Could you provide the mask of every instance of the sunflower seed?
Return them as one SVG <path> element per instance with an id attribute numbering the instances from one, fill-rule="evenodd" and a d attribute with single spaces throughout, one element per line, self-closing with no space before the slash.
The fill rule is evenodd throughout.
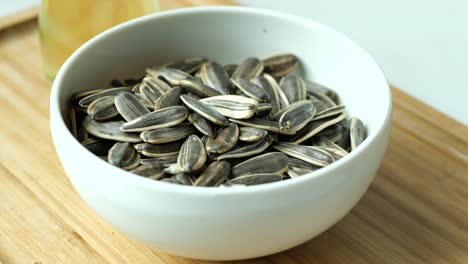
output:
<path id="1" fill-rule="evenodd" d="M 275 79 L 270 75 L 265 73 L 263 76 L 269 83 L 272 88 L 278 95 L 278 99 L 280 103 L 280 106 L 278 110 L 279 110 L 286 107 L 290 105 L 290 104 L 289 100 L 287 96 Z"/>
<path id="2" fill-rule="evenodd" d="M 228 179 L 230 169 L 230 165 L 228 162 L 224 161 L 218 161 L 211 163 L 203 172 L 194 183 L 193 185 L 196 186 L 218 186 Z"/>
<path id="3" fill-rule="evenodd" d="M 188 117 L 188 121 L 199 131 L 205 135 L 210 137 L 214 137 L 216 135 L 215 130 L 215 129 L 212 124 L 200 115 L 197 113 L 191 113 Z"/>
<path id="4" fill-rule="evenodd" d="M 156 68 L 147 68 L 146 71 L 148 75 L 156 79 L 161 78 L 167 81 L 172 85 L 175 86 L 180 85 L 180 81 L 186 79 L 192 79 L 193 77 L 189 74 L 185 72 L 173 68 L 165 67 L 160 67 Z"/>
<path id="5" fill-rule="evenodd" d="M 179 140 L 181 141 L 169 142 L 170 143 L 156 144 L 142 143 L 134 145 L 135 149 L 140 153 L 148 157 L 165 157 L 172 156 L 179 153 L 179 151 L 183 143 L 183 140 Z"/>
<path id="6" fill-rule="evenodd" d="M 131 92 L 135 93 L 139 93 L 140 91 L 140 89 L 141 83 L 138 83 L 136 84 L 132 87 Z"/>
<path id="7" fill-rule="evenodd" d="M 350 135 L 351 149 L 353 150 L 356 148 L 365 140 L 366 136 L 366 130 L 361 120 L 355 117 L 352 117 L 350 121 Z"/>
<path id="8" fill-rule="evenodd" d="M 264 65 L 263 67 L 263 62 L 257 58 L 251 57 L 249 57 L 240 64 L 239 64 L 235 70 L 232 75 L 232 78 L 239 78 L 247 80 L 249 80 L 256 76 L 259 76 L 263 71 Z"/>
<path id="9" fill-rule="evenodd" d="M 143 164 L 162 164 L 162 165 L 175 163 L 177 162 L 178 154 L 176 154 L 174 155 L 167 156 L 148 158 L 141 158 L 140 163 Z"/>
<path id="10" fill-rule="evenodd" d="M 153 163 L 151 164 L 147 164 L 141 165 L 134 169 L 129 172 L 131 172 L 138 175 L 152 179 L 158 180 L 163 178 L 164 176 L 164 166 L 161 164 L 157 163 Z"/>
<path id="11" fill-rule="evenodd" d="M 282 175 L 267 173 L 257 173 L 259 174 L 254 174 L 241 176 L 234 178 L 229 181 L 231 184 L 238 185 L 256 185 L 263 184 L 280 181 L 284 178 L 283 177 Z"/>
<path id="12" fill-rule="evenodd" d="M 278 92 L 264 76 L 258 76 L 253 78 L 252 78 L 251 82 L 257 85 L 263 89 L 268 94 L 270 99 L 269 101 L 272 107 L 271 112 L 270 110 L 271 115 L 273 115 L 281 109 L 281 106 Z"/>
<path id="13" fill-rule="evenodd" d="M 158 144 L 176 141 L 179 140 L 184 139 L 195 133 L 195 129 L 191 124 L 187 123 L 183 123 L 172 127 L 153 129 L 154 130 L 145 131 L 140 134 L 141 139 L 145 142 L 153 144 Z"/>
<path id="14" fill-rule="evenodd" d="M 233 84 L 245 94 L 250 97 L 260 102 L 268 102 L 270 99 L 268 94 L 264 89 L 257 85 L 244 79 L 232 78 L 231 80 Z"/>
<path id="15" fill-rule="evenodd" d="M 200 76 L 204 84 L 214 88 L 216 90 L 222 94 L 231 94 L 231 82 L 229 77 L 225 71 L 222 66 L 215 62 L 210 62 L 201 66 L 200 71 Z"/>
<path id="16" fill-rule="evenodd" d="M 109 149 L 113 146 L 114 142 L 102 139 L 96 138 L 88 138 L 81 143 L 84 147 L 94 154 L 100 156 L 107 156 Z"/>
<path id="17" fill-rule="evenodd" d="M 288 167 L 288 159 L 286 155 L 280 152 L 272 152 L 268 153 L 254 157 L 243 162 L 238 164 L 231 169 L 231 178 L 234 178 L 246 175 L 259 174 L 267 173 L 272 174 L 276 174 L 281 175 L 287 171 Z"/>
<path id="18" fill-rule="evenodd" d="M 228 126 L 223 128 L 217 133 L 216 137 L 211 137 L 207 139 L 206 146 L 206 151 L 210 153 L 222 154 L 232 149 L 237 143 L 239 134 L 239 130 L 237 125 L 232 123 Z"/>
<path id="19" fill-rule="evenodd" d="M 83 126 L 87 132 L 99 138 L 107 139 L 125 142 L 129 142 L 134 143 L 141 142 L 141 139 L 137 133 L 129 133 L 121 131 L 120 127 L 125 123 L 122 121 L 98 122 L 94 120 L 88 115 L 83 122 Z"/>
<path id="20" fill-rule="evenodd" d="M 327 96 L 334 101 L 335 105 L 339 103 L 339 99 L 337 93 L 329 88 L 323 85 L 313 81 L 305 81 L 306 87 L 308 93 L 319 93 L 323 94 Z"/>
<path id="21" fill-rule="evenodd" d="M 88 115 L 92 117 L 94 120 L 101 121 L 105 121 L 111 119 L 115 117 L 119 114 L 115 106 L 114 101 L 115 96 L 105 96 L 99 98 L 95 100 L 88 106 L 87 111 Z"/>
<path id="22" fill-rule="evenodd" d="M 223 95 L 221 96 L 217 96 L 206 98 L 199 100 L 199 101 L 204 103 L 220 113 L 221 114 L 227 117 L 230 117 L 238 119 L 247 119 L 253 116 L 255 112 L 259 102 L 254 99 L 237 95 Z"/>
<path id="23" fill-rule="evenodd" d="M 287 173 L 291 178 L 295 178 L 315 171 L 307 168 L 297 167 L 289 165 L 289 167 Z"/>
<path id="24" fill-rule="evenodd" d="M 257 117 L 262 117 L 266 116 L 270 113 L 272 109 L 272 105 L 269 103 L 259 103 L 256 109 L 255 113 Z"/>
<path id="25" fill-rule="evenodd" d="M 129 91 L 131 90 L 131 87 L 118 87 L 116 88 L 106 89 L 96 93 L 93 92 L 95 91 L 87 91 L 91 93 L 79 100 L 78 105 L 82 107 L 87 107 L 95 100 L 101 97 L 108 96 L 114 96 L 120 93 L 120 92 Z M 76 97 L 81 96 L 79 93 Z"/>
<path id="26" fill-rule="evenodd" d="M 208 59 L 203 57 L 189 57 L 184 59 L 183 59 L 169 63 L 164 65 L 164 67 L 176 69 L 190 74 L 195 72 L 199 69 L 202 64 L 208 62 Z"/>
<path id="27" fill-rule="evenodd" d="M 186 90 L 201 97 L 208 97 L 221 95 L 222 94 L 218 91 L 208 86 L 197 80 L 193 79 L 183 79 L 185 80 L 181 80 L 178 84 Z"/>
<path id="28" fill-rule="evenodd" d="M 113 165 L 117 167 L 121 168 L 125 170 L 131 170 L 135 168 L 139 165 L 140 160 L 140 156 L 135 150 L 130 143 L 126 142 L 116 142 L 108 152 L 108 162 Z"/>
<path id="29" fill-rule="evenodd" d="M 337 106 L 331 107 L 324 110 L 316 114 L 313 120 L 317 120 L 333 116 L 339 115 L 343 113 L 345 109 L 345 106 L 343 105 L 339 105 Z"/>
<path id="30" fill-rule="evenodd" d="M 316 147 L 299 145 L 291 143 L 283 142 L 276 142 L 272 147 L 277 150 L 282 152 L 288 155 L 302 160 L 308 162 L 317 166 L 323 167 L 330 164 L 335 161 L 332 156 L 331 156 L 325 151 Z"/>
<path id="31" fill-rule="evenodd" d="M 180 150 L 177 162 L 183 172 L 188 172 L 195 171 L 201 168 L 205 163 L 207 158 L 204 146 L 202 142 L 199 137 L 195 135 L 190 135 L 183 144 Z"/>
<path id="32" fill-rule="evenodd" d="M 337 124 L 343 128 L 343 136 L 335 143 L 338 145 L 342 148 L 346 150 L 350 150 L 351 149 L 350 138 L 350 130 L 349 121 L 345 119 Z"/>
<path id="33" fill-rule="evenodd" d="M 133 94 L 127 92 L 123 92 L 116 96 L 114 102 L 115 102 L 115 106 L 118 112 L 126 121 L 130 121 L 150 112 Z"/>
<path id="34" fill-rule="evenodd" d="M 310 138 L 315 135 L 319 132 L 328 127 L 339 122 L 345 118 L 345 114 L 341 114 L 341 115 L 337 117 L 327 118 L 309 122 L 305 127 L 298 131 L 296 135 L 294 135 L 291 139 L 294 143 L 299 144 Z"/>
<path id="35" fill-rule="evenodd" d="M 337 106 L 337 105 L 331 98 L 324 94 L 320 93 L 312 92 L 307 93 L 307 95 L 308 99 L 313 98 L 322 102 L 326 107 L 326 109 Z"/>
<path id="36" fill-rule="evenodd" d="M 122 125 L 121 128 L 122 131 L 131 132 L 140 132 L 149 130 L 154 129 L 174 126 L 182 122 L 187 118 L 188 114 L 188 110 L 183 106 L 172 106 L 151 112 L 141 116 L 137 118 Z"/>
<path id="37" fill-rule="evenodd" d="M 298 131 L 303 128 L 314 118 L 316 111 L 314 104 L 310 101 L 306 100 L 301 100 L 303 101 L 298 101 L 292 104 L 285 109 L 284 113 L 282 113 L 278 121 L 279 121 L 280 129 L 290 129 L 296 131 Z"/>
<path id="38" fill-rule="evenodd" d="M 299 159 L 292 157 L 288 157 L 288 161 L 289 167 L 293 167 L 305 169 L 312 171 L 314 171 L 320 169 L 321 167 Z"/>
<path id="39" fill-rule="evenodd" d="M 266 130 L 252 127 L 240 127 L 239 130 L 239 140 L 246 142 L 256 142 L 260 140 L 265 137 L 268 133 Z"/>
<path id="40" fill-rule="evenodd" d="M 193 181 L 192 180 L 189 176 L 189 175 L 183 173 L 179 173 L 175 175 L 172 178 L 178 181 L 180 184 L 185 185 L 191 186 L 193 185 Z"/>
<path id="41" fill-rule="evenodd" d="M 180 86 L 177 86 L 163 94 L 155 101 L 154 109 L 158 110 L 172 106 L 180 105 L 180 95 L 182 94 L 183 90 Z"/>
<path id="42" fill-rule="evenodd" d="M 291 104 L 298 101 L 305 100 L 307 99 L 307 93 L 304 81 L 303 80 L 300 76 L 290 74 L 285 77 L 282 78 L 279 84 L 281 88 L 282 92 L 283 91 L 287 98 L 289 103 Z"/>
<path id="43" fill-rule="evenodd" d="M 221 114 L 215 110 L 211 107 L 199 101 L 188 95 L 181 95 L 180 97 L 181 99 L 188 108 L 196 112 L 205 118 L 213 123 L 221 126 L 225 126 L 229 125 L 229 121 Z"/>
<path id="44" fill-rule="evenodd" d="M 140 86 L 140 93 L 149 101 L 154 104 L 159 97 L 163 94 L 171 89 L 167 84 L 157 78 L 147 77 L 145 78 L 144 78 Z"/>
<path id="45" fill-rule="evenodd" d="M 323 137 L 328 139 L 333 142 L 337 142 L 343 135 L 343 128 L 340 126 L 336 124 L 334 124 L 324 129 L 315 135 L 318 137 Z"/>
<path id="46" fill-rule="evenodd" d="M 218 160 L 237 158 L 252 156 L 260 153 L 267 149 L 272 143 L 274 139 L 275 138 L 271 135 L 266 135 L 266 137 L 252 144 L 243 147 L 239 147 L 232 150 L 223 154 L 218 157 Z"/>
<path id="47" fill-rule="evenodd" d="M 72 104 L 76 105 L 82 99 L 86 97 L 91 95 L 96 94 L 105 90 L 106 89 L 94 89 L 96 90 L 80 91 L 76 92 L 72 94 L 71 99 Z"/>
<path id="48" fill-rule="evenodd" d="M 239 120 L 230 118 L 229 121 L 243 126 L 250 127 L 267 130 L 267 131 L 288 135 L 293 135 L 297 132 L 287 129 L 280 129 L 279 124 L 278 122 L 259 118 L 254 118 L 246 120 Z"/>
<path id="49" fill-rule="evenodd" d="M 318 146 L 321 147 L 322 147 L 329 151 L 330 152 L 332 152 L 341 156 L 344 156 L 348 154 L 348 152 L 344 149 L 338 145 L 326 138 L 322 136 L 314 143 Z"/>
<path id="50" fill-rule="evenodd" d="M 133 95 L 139 100 L 139 102 L 142 104 L 148 109 L 150 110 L 154 110 L 154 103 L 150 101 L 140 93 L 138 92 Z"/>
<path id="51" fill-rule="evenodd" d="M 277 78 L 283 77 L 294 71 L 294 70 L 298 68 L 299 64 L 297 57 L 291 54 L 279 54 L 281 55 L 276 55 L 263 60 L 264 64 L 264 71 Z"/>
<path id="52" fill-rule="evenodd" d="M 233 64 L 228 64 L 223 67 L 224 71 L 226 72 L 229 77 L 232 77 L 232 75 L 238 66 L 239 65 Z"/>
<path id="53" fill-rule="evenodd" d="M 164 173 L 174 175 L 181 173 L 183 173 L 182 170 L 182 169 L 178 163 L 173 163 L 175 164 L 165 164 L 166 168 L 164 169 Z"/>

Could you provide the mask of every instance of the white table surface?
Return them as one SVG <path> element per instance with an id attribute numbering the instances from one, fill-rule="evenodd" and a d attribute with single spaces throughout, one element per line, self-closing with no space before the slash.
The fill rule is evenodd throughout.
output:
<path id="1" fill-rule="evenodd" d="M 277 10 L 305 17 L 327 25 L 346 34 L 371 53 L 384 70 L 389 81 L 408 93 L 442 112 L 463 123 L 468 126 L 468 1 L 464 0 L 435 1 L 415 0 L 410 1 L 400 0 L 357 0 L 353 1 L 337 0 L 320 1 L 316 0 L 293 0 L 283 1 L 261 0 L 239 0 L 243 4 Z M 38 0 L 0 0 L 0 16 L 10 14 L 39 2 Z"/>

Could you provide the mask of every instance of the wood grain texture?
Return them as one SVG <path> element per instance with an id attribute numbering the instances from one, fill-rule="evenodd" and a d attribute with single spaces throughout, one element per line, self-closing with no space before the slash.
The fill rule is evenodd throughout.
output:
<path id="1" fill-rule="evenodd" d="M 394 87 L 392 131 L 389 149 L 376 178 L 369 190 L 355 208 L 336 225 L 311 241 L 285 252 L 262 258 L 237 262 L 247 264 L 274 263 L 288 264 L 311 263 L 468 263 L 468 128 L 414 99 Z M 0 177 L 0 263 L 184 263 L 219 263 L 186 259 L 168 255 L 128 239 L 98 218 L 80 199 L 70 184 L 59 162 L 52 144 L 49 127 L 49 98 L 50 86 L 44 77 L 42 69 L 36 22 L 32 21 L 0 32 Z"/>
<path id="2" fill-rule="evenodd" d="M 37 17 L 38 11 L 38 7 L 33 7 L 21 11 L 15 14 L 0 18 L 0 31 L 3 29 L 13 26 L 17 24 L 23 23 L 29 20 L 31 20 Z"/>

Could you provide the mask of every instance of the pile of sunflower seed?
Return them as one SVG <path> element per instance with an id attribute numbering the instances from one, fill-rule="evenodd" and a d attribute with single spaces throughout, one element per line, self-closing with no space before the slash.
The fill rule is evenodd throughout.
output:
<path id="1" fill-rule="evenodd" d="M 340 105 L 338 95 L 332 90 L 320 84 L 303 78 L 300 73 L 300 63 L 297 57 L 291 54 L 282 54 L 261 60 L 251 56 L 237 65 L 231 64 L 223 66 L 216 62 L 202 57 L 192 57 L 155 67 L 147 68 L 144 78 L 121 81 L 113 80 L 109 88 L 75 93 L 71 99 L 71 131 L 85 148 L 115 166 L 141 176 L 177 184 L 203 186 L 255 185 L 299 177 L 328 165 L 343 157 L 356 148 L 366 137 L 365 125 L 357 118 L 347 118 L 344 105 Z"/>

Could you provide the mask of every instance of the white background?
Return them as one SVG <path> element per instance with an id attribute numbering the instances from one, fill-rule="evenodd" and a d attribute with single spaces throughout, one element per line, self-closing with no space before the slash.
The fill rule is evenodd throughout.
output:
<path id="1" fill-rule="evenodd" d="M 370 52 L 385 71 L 389 81 L 408 93 L 468 126 L 468 0 L 435 0 L 431 1 L 423 0 L 356 0 L 352 1 L 338 0 L 288 0 L 284 1 L 262 0 L 239 0 L 244 4 L 287 12 L 305 17 L 327 25 L 346 34 Z M 0 16 L 30 5 L 39 0 L 0 0 Z"/>

